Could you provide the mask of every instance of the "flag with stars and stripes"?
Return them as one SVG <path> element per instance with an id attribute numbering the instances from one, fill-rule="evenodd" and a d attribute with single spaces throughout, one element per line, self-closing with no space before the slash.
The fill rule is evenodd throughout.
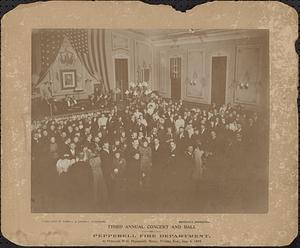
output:
<path id="1" fill-rule="evenodd" d="M 108 79 L 108 75 L 107 68 L 105 50 L 105 31 L 100 29 L 54 29 L 50 30 L 48 29 L 42 31 L 41 36 L 41 54 L 42 58 L 41 75 L 41 79 L 45 76 L 48 71 L 50 66 L 55 60 L 57 56 L 63 41 L 66 36 L 69 40 L 72 46 L 75 50 L 79 58 L 83 65 L 87 70 L 90 75 L 98 81 L 104 84 L 106 90 L 110 90 Z"/>
<path id="2" fill-rule="evenodd" d="M 103 83 L 107 91 L 110 89 L 108 81 L 107 69 L 106 62 L 105 53 L 105 49 L 104 30 L 96 29 L 70 29 L 66 34 L 80 59 L 89 73 L 91 75 L 98 81 Z"/>
<path id="3" fill-rule="evenodd" d="M 50 30 L 46 29 L 48 30 L 42 30 L 41 33 L 40 37 L 41 43 L 40 42 L 41 50 L 41 67 L 40 80 L 42 80 L 47 73 L 49 68 L 51 65 L 55 60 L 61 47 L 64 37 L 64 36 L 62 31 L 53 29 L 54 30 Z"/>

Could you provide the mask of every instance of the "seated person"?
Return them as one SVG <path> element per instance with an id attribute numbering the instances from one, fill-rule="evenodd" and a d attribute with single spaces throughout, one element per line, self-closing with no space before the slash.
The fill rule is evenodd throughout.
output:
<path id="1" fill-rule="evenodd" d="M 67 109 L 72 107 L 72 103 L 71 98 L 67 95 L 65 95 L 65 99 L 64 100 L 66 108 Z"/>
<path id="2" fill-rule="evenodd" d="M 71 101 L 73 105 L 74 106 L 75 106 L 79 103 L 78 102 L 75 97 L 74 95 L 72 96 L 71 97 Z"/>

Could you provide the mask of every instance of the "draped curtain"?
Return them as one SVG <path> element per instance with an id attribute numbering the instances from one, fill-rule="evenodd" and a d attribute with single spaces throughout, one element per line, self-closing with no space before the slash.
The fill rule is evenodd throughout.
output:
<path id="1" fill-rule="evenodd" d="M 82 63 L 90 74 L 92 76 L 98 81 L 102 83 L 106 91 L 110 90 L 108 79 L 106 60 L 105 47 L 105 31 L 98 29 L 74 29 L 67 31 L 67 35 L 78 56 Z"/>
<path id="2" fill-rule="evenodd" d="M 72 46 L 76 52 L 82 64 L 86 69 L 90 75 L 104 86 L 103 88 L 107 91 L 111 90 L 110 89 L 108 78 L 107 66 L 106 62 L 105 43 L 105 31 L 98 29 L 55 29 L 51 30 L 41 30 L 41 53 L 42 57 L 41 59 L 42 67 L 40 77 L 40 81 L 44 78 L 48 71 L 50 67 L 55 60 L 61 47 L 64 37 L 68 38 Z"/>
<path id="3" fill-rule="evenodd" d="M 59 30 L 52 29 L 54 30 L 52 30 L 48 29 L 46 30 L 41 30 L 40 37 L 40 42 L 41 62 L 40 60 L 41 65 L 40 69 L 41 69 L 39 78 L 38 83 L 45 77 L 48 72 L 51 65 L 52 65 L 56 58 L 61 47 L 64 38 L 63 33 Z M 35 49 L 35 47 L 32 48 Z"/>

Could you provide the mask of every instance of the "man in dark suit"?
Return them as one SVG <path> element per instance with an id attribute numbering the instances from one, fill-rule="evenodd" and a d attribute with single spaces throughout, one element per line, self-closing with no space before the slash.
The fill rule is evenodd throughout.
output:
<path id="1" fill-rule="evenodd" d="M 179 178 L 181 178 L 181 173 L 180 169 L 181 165 L 181 150 L 180 152 L 174 140 L 169 141 L 169 148 L 167 152 L 166 166 L 165 169 L 163 176 L 163 187 L 164 197 L 168 198 L 172 191 L 173 192 L 177 188 L 180 183 Z"/>
<path id="2" fill-rule="evenodd" d="M 165 155 L 163 146 L 160 144 L 160 140 L 158 138 L 154 138 L 153 142 L 152 151 L 152 160 L 153 168 L 161 168 L 163 165 L 165 161 L 164 162 Z"/>
<path id="3" fill-rule="evenodd" d="M 184 150 L 185 150 L 188 143 L 187 135 L 186 134 L 183 127 L 180 127 L 179 130 L 179 132 L 176 138 L 176 141 L 177 151 L 182 154 Z"/>
<path id="4" fill-rule="evenodd" d="M 108 132 L 111 133 L 113 132 L 115 123 L 116 119 L 115 121 L 115 116 L 112 116 L 114 115 L 110 112 L 108 113 L 107 124 L 106 124 Z"/>
<path id="5" fill-rule="evenodd" d="M 183 172 L 185 177 L 186 175 L 186 179 L 190 179 L 191 177 L 192 170 L 194 165 L 194 159 L 193 152 L 194 150 L 192 145 L 188 145 L 188 146 L 185 152 L 184 152 L 182 168 L 182 174 Z"/>
<path id="6" fill-rule="evenodd" d="M 199 134 L 202 144 L 204 147 L 206 149 L 208 145 L 207 143 L 208 143 L 209 136 L 209 132 L 205 125 L 206 124 L 201 124 L 200 127 Z"/>
<path id="7" fill-rule="evenodd" d="M 178 162 L 178 155 L 179 149 L 178 151 L 177 146 L 175 142 L 173 141 L 175 140 L 171 140 L 169 144 L 170 148 L 170 150 L 168 156 L 167 163 L 167 167 L 171 167 L 172 169 L 173 172 L 175 167 L 176 168 L 177 168 Z"/>
<path id="8" fill-rule="evenodd" d="M 109 149 L 109 145 L 108 141 L 104 141 L 102 148 L 102 149 L 100 152 L 100 157 L 102 162 L 101 166 L 102 164 L 103 175 L 107 186 L 109 197 L 111 196 L 111 191 L 112 181 L 111 177 L 112 169 L 112 158 L 111 153 Z"/>
<path id="9" fill-rule="evenodd" d="M 160 186 L 161 177 L 163 170 L 164 165 L 165 167 L 165 154 L 164 149 L 160 143 L 159 139 L 158 138 L 154 138 L 153 142 L 152 151 L 152 182 L 153 186 L 158 187 Z"/>
<path id="10" fill-rule="evenodd" d="M 208 135 L 208 131 L 205 125 L 203 124 L 201 124 L 200 127 L 199 134 L 202 139 L 206 139 Z"/>
<path id="11" fill-rule="evenodd" d="M 75 143 L 73 141 L 71 144 L 70 142 L 69 148 L 67 152 L 68 155 L 69 153 L 70 159 L 75 159 L 78 153 L 78 150 Z"/>

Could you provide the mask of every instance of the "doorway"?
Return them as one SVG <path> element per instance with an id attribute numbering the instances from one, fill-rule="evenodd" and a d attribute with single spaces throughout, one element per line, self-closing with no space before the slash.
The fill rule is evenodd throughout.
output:
<path id="1" fill-rule="evenodd" d="M 170 58 L 170 70 L 171 88 L 171 98 L 175 100 L 179 100 L 181 97 L 181 57 L 173 57 L 175 58 Z"/>
<path id="2" fill-rule="evenodd" d="M 125 92 L 128 88 L 128 59 L 126 58 L 116 58 L 115 61 L 115 76 L 116 88 L 120 89 L 121 93 L 120 95 L 122 99 L 123 97 Z"/>
<path id="3" fill-rule="evenodd" d="M 215 56 L 213 57 L 212 58 L 212 81 L 211 98 L 211 102 L 216 104 L 218 106 L 225 104 L 226 87 L 227 67 L 227 56 Z"/>

